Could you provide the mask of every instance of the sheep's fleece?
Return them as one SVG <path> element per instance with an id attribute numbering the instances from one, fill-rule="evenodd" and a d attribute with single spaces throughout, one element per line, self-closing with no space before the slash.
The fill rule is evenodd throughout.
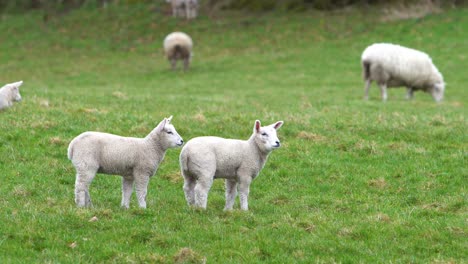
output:
<path id="1" fill-rule="evenodd" d="M 18 81 L 18 82 L 7 84 L 0 88 L 0 110 L 13 106 L 13 102 L 18 102 L 22 100 L 22 98 L 19 91 L 19 87 L 23 84 L 23 81 Z"/>
<path id="2" fill-rule="evenodd" d="M 365 81 L 365 99 L 368 99 L 368 91 L 372 81 L 375 81 L 380 86 L 383 101 L 387 100 L 387 87 L 394 87 L 407 86 L 407 98 L 411 100 L 414 91 L 421 90 L 430 93 L 437 102 L 441 101 L 444 95 L 445 85 L 442 75 L 435 66 L 429 56 L 423 52 L 398 45 L 383 43 L 378 43 L 370 46 L 365 49 L 361 57 L 361 62 L 363 69 L 363 77 Z"/>
<path id="3" fill-rule="evenodd" d="M 177 147 L 182 145 L 183 141 L 171 123 L 172 116 L 163 120 L 144 138 L 124 137 L 107 133 L 95 132 L 84 132 L 72 140 L 68 149 L 68 157 L 72 162 L 76 170 L 75 195 L 75 201 L 78 207 L 91 206 L 91 198 L 89 194 L 89 185 L 97 173 L 110 174 L 118 175 L 122 176 L 122 207 L 128 208 L 134 184 L 140 208 L 146 208 L 146 200 L 147 188 L 150 177 L 155 174 L 164 156 L 167 149 Z"/>
<path id="4" fill-rule="evenodd" d="M 167 58 L 170 61 L 172 70 L 176 70 L 176 64 L 178 60 L 183 60 L 184 64 L 184 70 L 188 70 L 191 62 L 192 54 L 193 42 L 191 38 L 188 34 L 181 32 L 173 32 L 166 36 L 163 42 L 164 51 Z"/>
<path id="5" fill-rule="evenodd" d="M 253 133 L 248 140 L 226 139 L 218 137 L 198 137 L 190 140 L 183 148 L 180 155 L 180 161 L 181 171 L 184 178 L 184 192 L 188 205 L 205 209 L 207 205 L 207 201 L 208 193 L 215 178 L 225 178 L 226 190 L 226 201 L 225 210 L 231 210 L 237 193 L 237 188 L 239 188 L 240 205 L 242 210 L 248 210 L 248 198 L 251 181 L 255 178 L 266 163 L 269 153 L 273 150 L 280 147 L 280 142 L 277 136 L 277 131 L 283 124 L 283 120 L 261 128 L 260 120 L 256 120 L 254 126 Z"/>
<path id="6" fill-rule="evenodd" d="M 166 0 L 166 2 L 171 3 L 173 15 L 175 17 L 182 17 L 188 19 L 193 19 L 197 17 L 198 0 Z"/>

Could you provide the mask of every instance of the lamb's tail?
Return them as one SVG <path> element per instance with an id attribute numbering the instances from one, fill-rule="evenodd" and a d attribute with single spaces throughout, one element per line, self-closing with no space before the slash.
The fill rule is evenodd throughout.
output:
<path id="1" fill-rule="evenodd" d="M 68 148 L 67 155 L 69 160 L 72 160 L 73 156 L 73 145 L 72 143 L 74 142 L 71 142 Z"/>
<path id="2" fill-rule="evenodd" d="M 370 77 L 370 62 L 369 62 L 365 60 L 362 61 L 363 74 L 363 78 L 364 80 L 368 80 Z"/>
<path id="3" fill-rule="evenodd" d="M 188 157 L 183 150 L 180 155 L 180 167 L 182 172 L 182 174 L 184 170 L 187 170 L 188 166 Z"/>

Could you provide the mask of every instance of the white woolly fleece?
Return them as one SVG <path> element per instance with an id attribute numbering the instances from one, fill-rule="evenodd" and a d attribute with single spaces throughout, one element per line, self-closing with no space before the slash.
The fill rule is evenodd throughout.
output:
<path id="1" fill-rule="evenodd" d="M 182 175 L 184 176 L 184 191 L 187 202 L 189 206 L 193 205 L 202 208 L 206 208 L 208 193 L 215 178 L 226 178 L 226 201 L 225 210 L 231 210 L 237 193 L 237 186 L 239 186 L 240 200 L 242 210 L 248 210 L 248 201 L 249 187 L 251 182 L 260 172 L 267 160 L 269 152 L 281 146 L 276 132 L 282 125 L 284 121 L 279 121 L 269 126 L 261 127 L 260 121 L 256 120 L 252 136 L 247 140 L 227 139 L 216 137 L 198 137 L 190 140 L 182 150 L 180 156 L 180 163 Z"/>
<path id="2" fill-rule="evenodd" d="M 88 189 L 90 184 L 97 173 L 110 174 L 119 175 L 123 177 L 122 186 L 122 206 L 128 209 L 134 182 L 139 206 L 146 209 L 146 198 L 147 188 L 150 177 L 154 175 L 164 157 L 166 150 L 172 148 L 183 145 L 183 141 L 173 126 L 170 122 L 172 117 L 163 119 L 145 138 L 124 137 L 107 133 L 95 132 L 84 132 L 72 140 L 68 148 L 68 157 L 72 162 L 76 170 L 75 195 L 75 201 L 78 207 L 91 206 L 91 200 Z"/>
<path id="3" fill-rule="evenodd" d="M 0 110 L 13 106 L 13 102 L 17 101 L 18 102 L 22 100 L 22 98 L 19 91 L 19 87 L 23 84 L 23 81 L 22 81 L 17 82 L 4 85 L 0 90 Z"/>
<path id="4" fill-rule="evenodd" d="M 443 78 L 441 74 L 432 62 L 431 58 L 426 53 L 413 49 L 393 44 L 382 43 L 378 44 L 373 44 L 365 49 L 360 60 L 374 63 L 378 63 L 393 76 L 397 76 L 408 85 L 417 87 L 421 87 L 429 84 L 438 83 L 443 83 Z"/>

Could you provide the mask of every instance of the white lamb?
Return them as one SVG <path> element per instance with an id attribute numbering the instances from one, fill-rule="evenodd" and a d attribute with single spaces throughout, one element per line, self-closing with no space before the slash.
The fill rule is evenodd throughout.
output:
<path id="1" fill-rule="evenodd" d="M 0 110 L 7 108 L 12 106 L 15 101 L 18 102 L 22 100 L 22 98 L 19 91 L 19 87 L 22 85 L 23 81 L 19 81 L 19 82 L 12 83 L 4 85 L 0 90 Z"/>
<path id="2" fill-rule="evenodd" d="M 225 178 L 226 194 L 226 202 L 224 210 L 232 210 L 238 187 L 239 186 L 240 205 L 242 210 L 248 210 L 248 198 L 251 181 L 255 178 L 266 163 L 269 153 L 273 150 L 280 147 L 280 142 L 277 136 L 277 130 L 283 125 L 283 121 L 279 121 L 269 126 L 261 127 L 260 121 L 256 120 L 251 137 L 247 140 L 226 139 L 217 137 L 199 137 L 191 139 L 183 148 L 180 155 L 180 161 L 181 171 L 184 178 L 184 184 L 183 188 L 188 205 L 206 209 L 207 203 L 208 193 L 215 178 Z"/>
<path id="3" fill-rule="evenodd" d="M 68 148 L 68 157 L 72 162 L 77 172 L 75 186 L 75 201 L 78 207 L 91 206 L 91 200 L 88 188 L 96 173 L 113 174 L 122 176 L 122 197 L 121 206 L 128 209 L 134 182 L 138 201 L 140 208 L 146 208 L 146 197 L 149 180 L 156 172 L 164 156 L 167 149 L 183 145 L 183 141 L 172 124 L 170 124 L 172 116 L 163 120 L 144 138 L 123 137 L 116 135 L 97 132 L 84 132 L 72 140 Z"/>
<path id="4" fill-rule="evenodd" d="M 363 77 L 365 81 L 365 99 L 368 99 L 368 91 L 372 81 L 375 81 L 380 87 L 383 101 L 387 101 L 387 87 L 392 87 L 407 86 L 407 98 L 412 99 L 414 90 L 422 90 L 431 94 L 435 101 L 439 102 L 443 99 L 445 84 L 442 75 L 435 66 L 430 58 L 426 53 L 416 50 L 393 44 L 380 43 L 374 44 L 366 48 L 363 53 L 361 59 L 363 70 Z"/>
<path id="5" fill-rule="evenodd" d="M 163 45 L 165 54 L 168 60 L 170 61 L 172 70 L 176 69 L 177 60 L 183 60 L 184 64 L 184 70 L 188 70 L 190 65 L 192 55 L 192 51 L 193 43 L 191 37 L 185 33 L 181 32 L 173 32 L 168 35 L 164 40 Z"/>
<path id="6" fill-rule="evenodd" d="M 172 11 L 174 17 L 182 17 L 188 19 L 193 19 L 197 17 L 198 0 L 166 0 L 166 2 L 170 2 L 171 3 Z"/>

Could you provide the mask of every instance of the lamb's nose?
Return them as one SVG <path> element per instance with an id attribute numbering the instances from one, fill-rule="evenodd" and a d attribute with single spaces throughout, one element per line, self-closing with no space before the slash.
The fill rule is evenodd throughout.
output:
<path id="1" fill-rule="evenodd" d="M 278 141 L 275 142 L 277 146 L 280 146 L 280 142 Z"/>

